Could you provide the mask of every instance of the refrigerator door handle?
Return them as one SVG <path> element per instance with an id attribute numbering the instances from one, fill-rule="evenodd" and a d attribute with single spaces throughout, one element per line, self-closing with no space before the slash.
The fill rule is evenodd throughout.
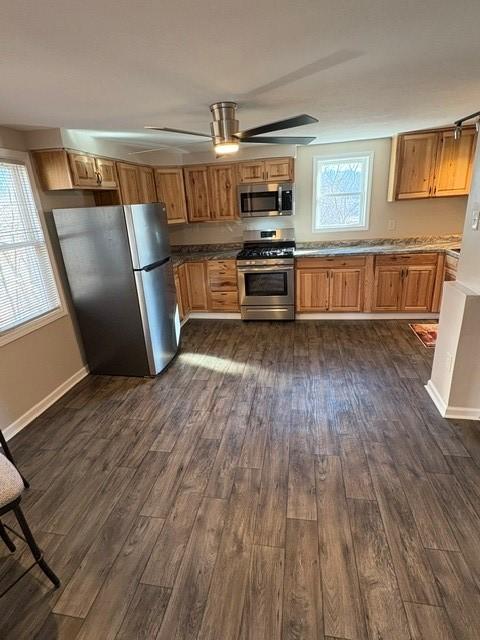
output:
<path id="1" fill-rule="evenodd" d="M 150 264 L 146 266 L 141 269 L 135 269 L 138 271 L 143 271 L 148 272 L 154 270 L 154 269 L 163 265 L 167 263 L 172 258 L 168 257 L 167 257 L 163 259 Z"/>

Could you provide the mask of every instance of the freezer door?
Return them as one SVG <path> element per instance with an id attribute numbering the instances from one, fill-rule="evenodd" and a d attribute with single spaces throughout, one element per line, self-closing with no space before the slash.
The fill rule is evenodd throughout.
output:
<path id="1" fill-rule="evenodd" d="M 170 248 L 165 205 L 158 203 L 152 204 L 124 205 L 125 216 L 132 257 L 133 269 L 140 269 L 163 260 L 170 256 Z"/>
<path id="2" fill-rule="evenodd" d="M 157 374 L 164 369 L 175 355 L 179 346 L 180 334 L 180 321 L 178 308 L 176 300 L 172 263 L 169 259 L 166 263 L 149 270 L 134 271 L 138 292 L 148 358 L 151 376 Z"/>

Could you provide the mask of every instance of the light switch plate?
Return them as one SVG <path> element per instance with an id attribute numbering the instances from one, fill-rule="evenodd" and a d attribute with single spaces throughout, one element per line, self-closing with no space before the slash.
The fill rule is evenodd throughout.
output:
<path id="1" fill-rule="evenodd" d="M 475 208 L 472 212 L 472 229 L 477 231 L 479 230 L 480 210 Z"/>

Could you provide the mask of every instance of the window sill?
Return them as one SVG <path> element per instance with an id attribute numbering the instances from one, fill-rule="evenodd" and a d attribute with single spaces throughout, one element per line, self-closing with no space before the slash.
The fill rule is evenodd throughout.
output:
<path id="1" fill-rule="evenodd" d="M 317 234 L 332 233 L 341 233 L 358 232 L 362 232 L 369 231 L 369 226 L 354 226 L 356 227 L 350 226 L 352 227 L 343 227 L 329 228 L 321 229 L 313 228 L 311 232 Z"/>
<path id="2" fill-rule="evenodd" d="M 61 307 L 19 326 L 6 331 L 5 333 L 0 335 L 0 347 L 4 346 L 33 332 L 67 315 L 67 311 L 62 307 Z"/>

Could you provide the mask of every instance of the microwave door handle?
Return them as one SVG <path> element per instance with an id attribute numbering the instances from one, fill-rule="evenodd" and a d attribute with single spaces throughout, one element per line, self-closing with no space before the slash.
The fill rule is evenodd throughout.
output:
<path id="1" fill-rule="evenodd" d="M 277 197 L 277 208 L 279 213 L 281 213 L 283 209 L 282 202 L 282 186 L 280 185 L 278 186 Z"/>

